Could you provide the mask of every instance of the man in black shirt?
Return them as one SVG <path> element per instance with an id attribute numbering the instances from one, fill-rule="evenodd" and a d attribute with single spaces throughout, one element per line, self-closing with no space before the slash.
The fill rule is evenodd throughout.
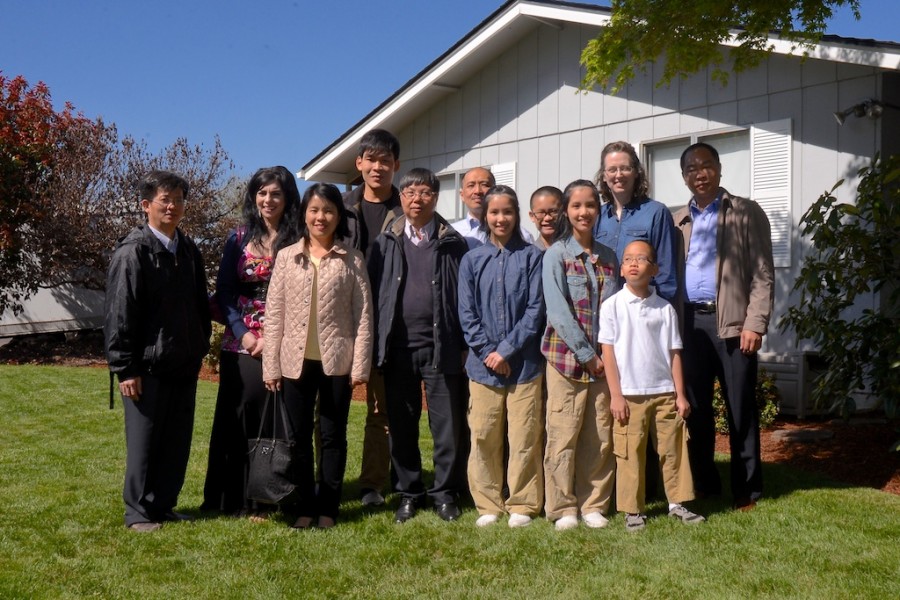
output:
<path id="1" fill-rule="evenodd" d="M 366 133 L 360 141 L 356 165 L 363 179 L 363 184 L 344 195 L 345 205 L 351 213 L 349 242 L 367 256 L 376 238 L 402 211 L 399 193 L 392 183 L 394 175 L 399 167 L 399 143 L 395 136 L 383 129 L 375 129 Z M 382 491 L 388 479 L 390 464 L 388 436 L 388 426 L 383 379 L 378 371 L 373 369 L 367 385 L 367 414 L 364 435 L 361 472 L 359 479 L 362 504 L 368 507 L 383 505 L 385 500 Z"/>

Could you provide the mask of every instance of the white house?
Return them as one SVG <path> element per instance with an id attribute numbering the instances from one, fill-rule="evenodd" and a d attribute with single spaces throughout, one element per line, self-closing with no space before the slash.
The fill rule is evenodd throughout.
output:
<path id="1" fill-rule="evenodd" d="M 307 180 L 351 184 L 359 176 L 353 163 L 359 138 L 371 128 L 384 127 L 399 136 L 404 170 L 421 165 L 438 173 L 443 184 L 437 210 L 450 220 L 463 216 L 456 185 L 466 168 L 489 165 L 499 180 L 518 190 L 524 215 L 531 192 L 542 185 L 564 186 L 575 178 L 594 178 L 604 144 L 623 139 L 637 147 L 650 176 L 652 197 L 675 209 L 690 199 L 679 172 L 678 159 L 686 145 L 702 139 L 715 145 L 723 157 L 723 183 L 731 192 L 756 199 L 765 209 L 771 221 L 777 274 L 775 313 L 761 356 L 764 367 L 775 374 L 783 397 L 783 411 L 804 414 L 810 376 L 806 350 L 790 334 L 780 334 L 775 324 L 793 300 L 791 290 L 806 250 L 798 234 L 798 219 L 818 196 L 843 177 L 846 183 L 837 192 L 841 199 L 852 201 L 857 182 L 856 171 L 879 152 L 885 155 L 900 152 L 900 54 L 900 44 L 826 36 L 805 61 L 790 52 L 790 45 L 773 38 L 775 52 L 756 69 L 733 75 L 725 88 L 706 72 L 657 88 L 660 69 L 652 65 L 617 96 L 598 91 L 580 92 L 580 51 L 610 19 L 609 8 L 548 0 L 510 0 L 306 164 L 298 175 Z M 873 306 L 879 299 L 873 295 L 866 306 Z"/>

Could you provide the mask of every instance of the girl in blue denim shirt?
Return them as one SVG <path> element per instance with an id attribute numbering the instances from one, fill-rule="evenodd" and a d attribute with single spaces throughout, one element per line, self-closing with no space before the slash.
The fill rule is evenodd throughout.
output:
<path id="1" fill-rule="evenodd" d="M 458 292 L 460 320 L 469 352 L 466 362 L 470 394 L 468 421 L 471 432 L 471 450 L 468 465 L 469 486 L 479 517 L 475 524 L 481 528 L 496 523 L 504 513 L 509 513 L 508 526 L 516 527 L 528 526 L 543 506 L 543 442 L 542 357 L 540 351 L 540 334 L 543 328 L 544 306 L 541 291 L 541 273 L 542 253 L 537 247 L 524 241 L 520 232 L 520 215 L 517 195 L 510 187 L 500 185 L 490 188 L 482 201 L 481 227 L 488 236 L 488 243 L 467 253 L 460 264 Z M 501 493 L 505 473 L 510 496 L 504 499 Z M 507 440 L 509 445 L 508 461 L 504 470 L 504 444 Z"/>

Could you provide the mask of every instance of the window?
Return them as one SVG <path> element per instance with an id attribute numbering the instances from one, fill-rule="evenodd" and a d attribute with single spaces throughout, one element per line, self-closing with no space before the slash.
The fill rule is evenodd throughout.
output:
<path id="1" fill-rule="evenodd" d="M 791 144 L 791 120 L 784 120 L 755 124 L 748 129 L 714 132 L 643 144 L 644 159 L 650 183 L 650 195 L 670 208 L 673 212 L 684 206 L 689 199 L 690 194 L 683 181 L 680 168 L 680 155 L 687 146 L 698 141 L 708 142 L 718 150 L 722 166 L 722 184 L 731 194 L 751 198 L 759 203 L 769 218 L 772 235 L 774 263 L 776 267 L 789 267 L 791 262 L 791 243 L 792 221 L 790 210 Z"/>

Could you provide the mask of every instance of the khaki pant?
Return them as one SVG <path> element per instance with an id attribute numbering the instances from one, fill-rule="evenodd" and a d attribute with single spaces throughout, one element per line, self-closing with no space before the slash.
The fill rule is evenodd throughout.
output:
<path id="1" fill-rule="evenodd" d="M 539 514 L 543 504 L 543 453 L 542 384 L 543 376 L 534 380 L 505 387 L 495 387 L 469 381 L 470 393 L 468 419 L 471 435 L 471 450 L 468 461 L 468 478 L 470 491 L 479 514 L 498 516 L 505 512 L 534 516 Z M 509 457 L 505 473 L 510 497 L 504 502 L 502 495 L 504 476 L 504 443 L 508 435 Z"/>
<path id="2" fill-rule="evenodd" d="M 608 384 L 604 378 L 593 382 L 578 382 L 565 377 L 549 364 L 546 371 L 548 397 L 547 401 L 546 428 L 547 439 L 544 463 L 545 481 L 545 508 L 547 519 L 554 521 L 562 517 L 595 512 L 607 513 L 610 507 L 614 480 L 615 463 L 612 452 L 611 436 L 612 422 Z"/>
<path id="3" fill-rule="evenodd" d="M 372 368 L 367 386 L 367 412 L 364 433 L 361 470 L 359 480 L 359 484 L 361 491 L 369 489 L 382 492 L 388 481 L 390 465 L 388 426 L 384 382 L 381 372 Z"/>
<path id="4" fill-rule="evenodd" d="M 627 513 L 643 513 L 645 508 L 645 483 L 646 455 L 648 435 L 655 440 L 667 499 L 669 503 L 681 503 L 694 499 L 693 483 L 688 458 L 684 421 L 677 416 L 674 393 L 658 396 L 650 395 L 625 397 L 631 416 L 624 426 L 615 421 L 613 431 L 613 445 L 617 463 L 616 480 L 616 501 L 618 510 Z"/>

